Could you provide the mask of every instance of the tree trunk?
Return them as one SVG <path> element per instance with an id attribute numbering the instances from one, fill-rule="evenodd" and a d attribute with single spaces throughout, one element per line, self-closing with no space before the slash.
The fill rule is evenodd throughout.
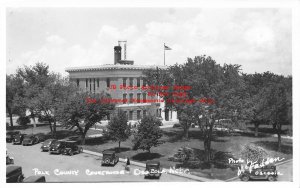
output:
<path id="1" fill-rule="evenodd" d="M 52 138 L 54 138 L 52 127 L 52 125 L 51 120 L 47 121 L 49 122 L 49 126 L 51 133 Z"/>
<path id="2" fill-rule="evenodd" d="M 277 125 L 277 129 L 278 143 L 278 150 L 280 153 L 281 149 L 281 124 L 279 124 Z"/>
<path id="3" fill-rule="evenodd" d="M 81 145 L 85 145 L 85 134 L 82 134 L 81 137 Z"/>
<path id="4" fill-rule="evenodd" d="M 13 120 L 12 113 L 9 113 L 10 119 L 10 126 L 13 127 Z"/>
<path id="5" fill-rule="evenodd" d="M 257 123 L 253 124 L 255 125 L 255 137 L 258 137 L 258 132 L 259 124 Z"/>
<path id="6" fill-rule="evenodd" d="M 211 147 L 212 133 L 212 129 L 214 124 L 214 120 L 213 119 L 211 123 L 207 122 L 209 123 L 209 128 L 210 129 L 206 130 L 206 133 L 204 143 L 205 156 L 205 160 L 206 162 L 210 162 L 211 158 Z"/>
<path id="7" fill-rule="evenodd" d="M 53 129 L 53 134 L 56 139 L 56 120 L 54 120 Z"/>
<path id="8" fill-rule="evenodd" d="M 119 148 L 118 148 L 120 152 L 120 147 L 121 141 L 117 142 L 119 143 Z"/>

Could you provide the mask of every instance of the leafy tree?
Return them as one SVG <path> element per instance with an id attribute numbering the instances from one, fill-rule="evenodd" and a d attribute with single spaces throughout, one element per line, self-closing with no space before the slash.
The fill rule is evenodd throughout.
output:
<path id="1" fill-rule="evenodd" d="M 281 151 L 281 139 L 282 125 L 291 123 L 291 117 L 292 117 L 291 113 L 292 105 L 291 100 L 288 99 L 291 98 L 292 91 L 291 84 L 291 79 L 287 79 L 282 76 L 277 76 L 277 77 L 274 83 L 270 84 L 269 87 L 268 87 L 264 89 L 265 95 L 264 102 L 268 109 L 263 112 L 265 116 L 267 116 L 272 124 L 276 127 L 277 131 L 278 141 L 278 151 Z"/>
<path id="2" fill-rule="evenodd" d="M 205 160 L 210 162 L 211 154 L 211 143 L 213 130 L 216 120 L 221 119 L 232 119 L 235 123 L 228 128 L 232 128 L 239 125 L 237 120 L 244 117 L 244 107 L 245 89 L 246 89 L 244 81 L 240 74 L 240 65 L 229 65 L 225 64 L 222 66 L 216 63 L 211 57 L 207 57 L 205 56 L 198 56 L 193 59 L 189 58 L 185 64 L 181 65 L 175 65 L 170 68 L 170 70 L 175 79 L 176 85 L 187 86 L 191 86 L 190 90 L 186 91 L 187 96 L 181 97 L 175 97 L 175 99 L 183 99 L 190 100 L 195 99 L 197 102 L 189 104 L 179 103 L 180 104 L 174 103 L 175 107 L 178 113 L 179 120 L 184 123 L 182 125 L 186 133 L 190 124 L 193 123 L 198 124 L 204 139 Z M 212 99 L 213 103 L 199 103 L 199 99 Z"/>
<path id="3" fill-rule="evenodd" d="M 159 140 L 162 136 L 162 131 L 160 128 L 160 127 L 162 124 L 162 122 L 157 118 L 153 116 L 149 115 L 144 117 L 143 117 L 139 123 L 138 124 L 138 128 L 137 132 L 134 136 L 134 140 L 133 141 L 134 145 L 133 149 L 140 149 L 148 151 L 150 154 L 150 150 L 152 147 L 156 147 L 159 145 L 163 143 L 161 142 L 163 141 Z"/>
<path id="4" fill-rule="evenodd" d="M 25 109 L 24 108 L 23 111 L 24 113 L 20 113 L 22 112 L 22 109 L 20 103 L 17 101 L 19 101 L 19 97 L 21 97 L 23 93 L 23 80 L 18 77 L 15 76 L 17 75 L 6 75 L 6 109 L 8 114 L 10 118 L 10 126 L 13 126 L 13 120 L 12 118 L 13 114 L 26 114 L 25 113 Z"/>
<path id="5" fill-rule="evenodd" d="M 50 82 L 45 87 L 41 89 L 39 93 L 36 97 L 36 109 L 37 113 L 45 119 L 48 120 L 51 132 L 53 137 L 56 137 L 57 111 L 61 104 L 61 102 L 67 100 L 67 98 L 75 93 L 77 89 L 72 83 L 70 83 L 68 78 L 63 78 L 58 74 L 51 73 L 48 78 Z"/>
<path id="6" fill-rule="evenodd" d="M 81 143 L 85 145 L 85 138 L 86 134 L 90 127 L 94 126 L 95 124 L 99 122 L 105 117 L 109 115 L 114 108 L 114 104 L 101 101 L 104 98 L 110 98 L 110 95 L 106 93 L 94 94 L 87 92 L 78 92 L 69 96 L 62 101 L 60 106 L 57 109 L 57 119 L 66 127 L 72 128 L 76 127 L 79 131 L 81 135 Z M 88 102 L 88 99 L 93 99 L 93 102 Z"/>
<path id="7" fill-rule="evenodd" d="M 121 142 L 127 140 L 129 137 L 131 133 L 131 128 L 128 124 L 127 116 L 125 112 L 120 110 L 121 111 L 118 111 L 117 115 L 114 115 L 108 124 L 107 128 L 107 132 L 106 134 L 113 140 L 118 142 L 119 144 L 119 151 Z"/>
<path id="8" fill-rule="evenodd" d="M 50 74 L 49 73 L 49 66 L 43 63 L 36 63 L 36 65 L 34 66 L 24 66 L 24 68 L 18 68 L 17 70 L 16 77 L 17 77 L 23 80 L 22 84 L 24 89 L 23 92 L 23 96 L 19 98 L 19 104 L 24 108 L 30 112 L 30 118 L 32 118 L 34 123 L 34 126 L 36 126 L 35 117 L 39 116 L 37 111 L 39 100 L 38 96 L 41 90 L 47 86 L 51 81 L 49 78 Z"/>

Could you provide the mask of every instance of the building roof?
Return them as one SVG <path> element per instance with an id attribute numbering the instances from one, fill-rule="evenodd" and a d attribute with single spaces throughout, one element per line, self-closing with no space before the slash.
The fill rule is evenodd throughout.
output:
<path id="1" fill-rule="evenodd" d="M 111 64 L 105 64 L 103 65 L 90 66 L 78 67 L 70 67 L 65 69 L 66 72 L 73 72 L 86 71 L 90 71 L 107 70 L 141 70 L 152 69 L 156 69 L 157 67 L 161 69 L 166 69 L 167 67 L 168 66 L 156 65 L 133 65 L 115 64 L 117 65 Z"/>

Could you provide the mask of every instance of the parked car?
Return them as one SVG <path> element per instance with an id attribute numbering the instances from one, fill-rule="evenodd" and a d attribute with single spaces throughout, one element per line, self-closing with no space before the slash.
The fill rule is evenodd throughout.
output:
<path id="1" fill-rule="evenodd" d="M 7 183 L 11 183 L 22 182 L 24 178 L 24 176 L 22 172 L 22 167 L 18 166 L 14 166 L 10 165 L 6 167 L 6 181 Z"/>
<path id="2" fill-rule="evenodd" d="M 20 134 L 20 131 L 8 131 L 10 132 L 6 132 L 6 142 L 7 142 L 11 143 L 16 135 Z"/>
<path id="3" fill-rule="evenodd" d="M 28 135 L 24 136 L 24 138 L 22 144 L 23 146 L 28 145 L 33 145 L 39 143 L 39 138 L 35 135 Z"/>
<path id="4" fill-rule="evenodd" d="M 243 172 L 239 175 L 239 178 L 243 181 L 249 181 L 251 179 L 258 179 L 263 180 L 276 181 L 278 176 L 277 173 L 276 166 L 272 165 L 268 165 L 263 167 L 255 169 L 252 169 L 251 174 L 250 171 L 248 169 Z"/>
<path id="5" fill-rule="evenodd" d="M 14 139 L 13 140 L 13 144 L 22 144 L 23 140 L 26 135 L 27 134 L 20 134 L 22 133 L 15 135 Z"/>
<path id="6" fill-rule="evenodd" d="M 149 161 L 146 163 L 145 176 L 143 177 L 148 178 L 157 178 L 159 179 L 161 175 L 161 173 L 160 162 L 158 161 Z"/>
<path id="7" fill-rule="evenodd" d="M 78 145 L 76 141 L 71 141 L 67 140 L 69 141 L 65 141 L 65 145 L 63 149 L 62 150 L 62 154 L 67 155 L 73 156 L 72 155 L 77 153 L 78 153 L 78 154 L 82 152 L 83 150 L 83 148 L 79 146 Z"/>
<path id="8" fill-rule="evenodd" d="M 6 150 L 6 165 L 13 164 L 14 164 L 14 158 L 9 156 Z"/>
<path id="9" fill-rule="evenodd" d="M 120 158 L 116 155 L 115 151 L 107 150 L 106 150 L 102 152 L 103 156 L 101 163 L 102 167 L 104 165 L 114 165 L 118 163 L 119 159 Z"/>
<path id="10" fill-rule="evenodd" d="M 46 180 L 45 176 L 30 176 L 26 178 L 23 180 L 23 183 L 34 183 L 38 182 L 41 183 L 42 182 L 46 182 Z"/>
<path id="11" fill-rule="evenodd" d="M 63 149 L 64 149 L 66 140 L 58 140 L 56 141 L 55 141 L 50 145 L 49 152 L 51 154 L 55 153 L 57 154 L 61 154 Z"/>
<path id="12" fill-rule="evenodd" d="M 49 151 L 51 144 L 57 141 L 57 139 L 49 139 L 47 140 L 42 143 L 41 150 L 44 151 Z"/>

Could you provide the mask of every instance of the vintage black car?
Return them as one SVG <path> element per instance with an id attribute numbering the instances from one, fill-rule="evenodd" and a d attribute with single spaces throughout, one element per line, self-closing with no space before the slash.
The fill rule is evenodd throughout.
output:
<path id="1" fill-rule="evenodd" d="M 159 179 L 161 175 L 161 173 L 160 162 L 158 161 L 149 161 L 146 163 L 145 176 L 143 177 L 148 178 L 157 178 Z"/>
<path id="2" fill-rule="evenodd" d="M 83 150 L 83 148 L 79 146 L 78 145 L 76 141 L 71 141 L 67 140 L 69 141 L 65 141 L 64 148 L 62 150 L 62 154 L 67 155 L 73 156 L 71 155 L 75 154 L 78 154 L 82 152 Z"/>
<path id="3" fill-rule="evenodd" d="M 26 178 L 23 180 L 23 183 L 34 183 L 39 182 L 37 183 L 46 182 L 46 180 L 45 176 L 30 176 Z"/>
<path id="4" fill-rule="evenodd" d="M 65 148 L 65 144 L 66 140 L 59 140 L 52 142 L 49 149 L 49 153 L 51 154 L 55 153 L 56 154 L 61 154 L 64 148 Z"/>
<path id="5" fill-rule="evenodd" d="M 6 150 L 6 165 L 13 164 L 14 164 L 14 158 L 9 156 Z"/>
<path id="6" fill-rule="evenodd" d="M 29 145 L 33 145 L 39 143 L 39 137 L 35 135 L 28 135 L 24 136 L 24 138 L 22 144 L 24 146 Z"/>
<path id="7" fill-rule="evenodd" d="M 101 163 L 102 167 L 104 165 L 114 165 L 118 163 L 119 159 L 120 158 L 116 155 L 115 151 L 107 150 L 106 150 L 102 152 L 103 156 Z"/>
<path id="8" fill-rule="evenodd" d="M 246 170 L 239 175 L 239 178 L 243 181 L 249 181 L 251 179 L 258 179 L 263 180 L 276 181 L 278 176 L 277 173 L 276 166 L 270 165 L 266 165 L 268 166 L 260 167 L 262 168 L 252 169 L 250 173 L 249 169 Z"/>
<path id="9" fill-rule="evenodd" d="M 6 133 L 6 142 L 7 142 L 11 143 L 16 135 L 20 134 L 20 131 L 10 131 Z"/>
<path id="10" fill-rule="evenodd" d="M 26 135 L 27 134 L 20 134 L 22 133 L 15 135 L 14 139 L 13 140 L 13 144 L 22 144 L 23 140 Z"/>
<path id="11" fill-rule="evenodd" d="M 6 182 L 9 183 L 22 182 L 24 178 L 24 176 L 22 172 L 22 167 L 18 166 L 14 166 L 10 165 L 6 167 Z"/>
<path id="12" fill-rule="evenodd" d="M 51 144 L 57 141 L 56 139 L 49 139 L 47 140 L 42 143 L 41 150 L 44 151 L 49 151 Z"/>

